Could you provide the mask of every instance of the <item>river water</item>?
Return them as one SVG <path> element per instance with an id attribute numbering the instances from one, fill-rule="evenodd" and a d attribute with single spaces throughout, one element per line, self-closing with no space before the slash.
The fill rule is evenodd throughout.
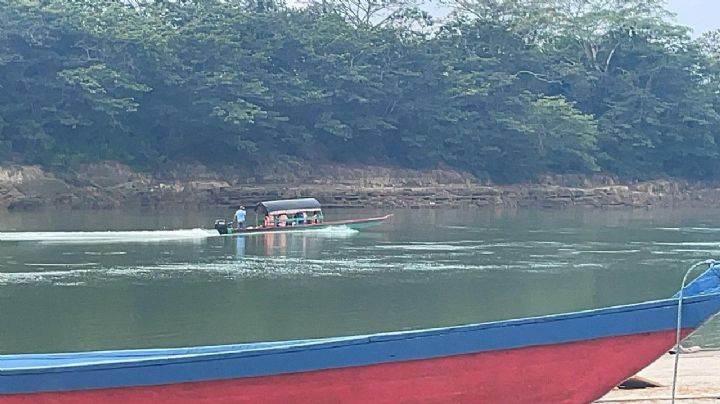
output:
<path id="1" fill-rule="evenodd" d="M 361 231 L 339 228 L 298 233 L 221 237 L 209 229 L 214 219 L 232 214 L 221 210 L 187 211 L 53 211 L 0 214 L 0 353 L 68 351 L 217 344 L 333 336 L 453 325 L 580 310 L 668 297 L 677 291 L 686 268 L 697 261 L 720 256 L 720 210 L 656 210 L 650 211 L 548 210 L 397 210 L 389 223 Z M 720 348 L 720 320 L 704 326 L 688 343 Z M 382 212 L 366 210 L 329 210 L 327 219 L 376 215 Z"/>

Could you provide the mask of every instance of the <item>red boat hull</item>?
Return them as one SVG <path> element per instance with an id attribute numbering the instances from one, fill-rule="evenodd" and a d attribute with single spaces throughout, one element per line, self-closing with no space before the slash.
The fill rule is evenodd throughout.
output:
<path id="1" fill-rule="evenodd" d="M 386 403 L 409 402 L 436 403 L 590 403 L 627 378 L 633 375 L 660 356 L 675 344 L 675 330 L 601 338 L 592 340 L 421 360 L 261 377 L 253 377 L 221 381 L 186 383 L 172 385 L 13 395 L 0 395 L 0 404 L 33 403 L 73 404 L 90 403 L 261 403 Z M 683 336 L 689 335 L 690 329 L 683 331 Z"/>

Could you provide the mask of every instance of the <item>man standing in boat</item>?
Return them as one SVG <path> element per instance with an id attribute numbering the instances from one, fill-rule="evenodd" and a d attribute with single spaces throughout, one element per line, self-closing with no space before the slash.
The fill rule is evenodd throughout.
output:
<path id="1" fill-rule="evenodd" d="M 246 218 L 246 212 L 244 206 L 241 205 L 237 210 L 234 215 L 234 217 L 236 225 L 236 229 L 242 229 Z"/>

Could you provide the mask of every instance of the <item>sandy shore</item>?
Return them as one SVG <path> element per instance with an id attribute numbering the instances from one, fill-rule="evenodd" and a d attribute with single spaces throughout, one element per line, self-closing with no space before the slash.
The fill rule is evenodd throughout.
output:
<path id="1" fill-rule="evenodd" d="M 683 403 L 720 403 L 720 350 L 715 351 L 702 351 L 695 353 L 681 354 L 679 362 L 676 397 L 676 402 Z M 662 357 L 645 369 L 640 372 L 637 376 L 656 382 L 662 386 L 660 387 L 641 389 L 614 389 L 595 403 L 671 403 L 673 371 L 675 356 L 667 354 Z"/>

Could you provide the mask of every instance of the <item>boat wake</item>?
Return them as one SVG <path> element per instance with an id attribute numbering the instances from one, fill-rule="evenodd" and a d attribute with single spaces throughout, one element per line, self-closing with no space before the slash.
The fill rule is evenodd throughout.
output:
<path id="1" fill-rule="evenodd" d="M 336 260 L 283 257 L 245 256 L 240 259 L 200 263 L 182 262 L 152 265 L 106 266 L 97 262 L 81 264 L 26 264 L 28 270 L 16 272 L 0 272 L 0 286 L 25 284 L 65 286 L 77 286 L 96 285 L 121 280 L 152 281 L 174 279 L 233 280 L 254 278 L 275 279 L 298 277 L 335 277 L 360 276 L 385 272 L 428 272 L 490 270 L 507 270 L 506 266 L 492 265 L 467 265 L 459 263 L 440 263 L 422 262 L 409 264 L 384 262 L 377 259 L 340 259 Z"/>
<path id="2" fill-rule="evenodd" d="M 141 231 L 100 231 L 78 232 L 0 232 L 0 242 L 35 242 L 43 244 L 95 244 L 118 243 L 136 243 L 178 241 L 196 241 L 218 236 L 216 230 L 200 229 L 183 229 L 179 230 Z"/>
<path id="3" fill-rule="evenodd" d="M 361 232 L 357 229 L 353 229 L 343 225 L 338 226 L 332 226 L 324 228 L 312 230 L 307 230 L 314 235 L 333 238 L 334 237 L 340 238 L 345 237 L 350 237 Z"/>
<path id="4" fill-rule="evenodd" d="M 290 228 L 286 231 L 279 231 L 275 230 L 269 231 L 261 231 L 245 234 L 228 234 L 222 236 L 229 237 L 238 237 L 258 235 L 308 235 L 320 237 L 337 238 L 351 237 L 359 233 L 359 230 L 350 228 L 350 227 L 343 225 L 338 225 L 336 226 L 322 227 L 318 228 L 296 229 Z"/>
<path id="5" fill-rule="evenodd" d="M 443 252 L 466 251 L 472 251 L 484 249 L 481 241 L 452 241 L 448 242 L 412 242 L 401 244 L 379 244 L 374 246 L 373 249 L 384 250 L 424 251 L 433 252 Z M 482 252 L 478 252 L 478 254 L 483 254 Z"/>
<path id="6" fill-rule="evenodd" d="M 720 232 L 720 228 L 714 227 L 660 227 L 655 229 L 659 230 L 676 232 L 699 233 L 715 233 Z"/>

